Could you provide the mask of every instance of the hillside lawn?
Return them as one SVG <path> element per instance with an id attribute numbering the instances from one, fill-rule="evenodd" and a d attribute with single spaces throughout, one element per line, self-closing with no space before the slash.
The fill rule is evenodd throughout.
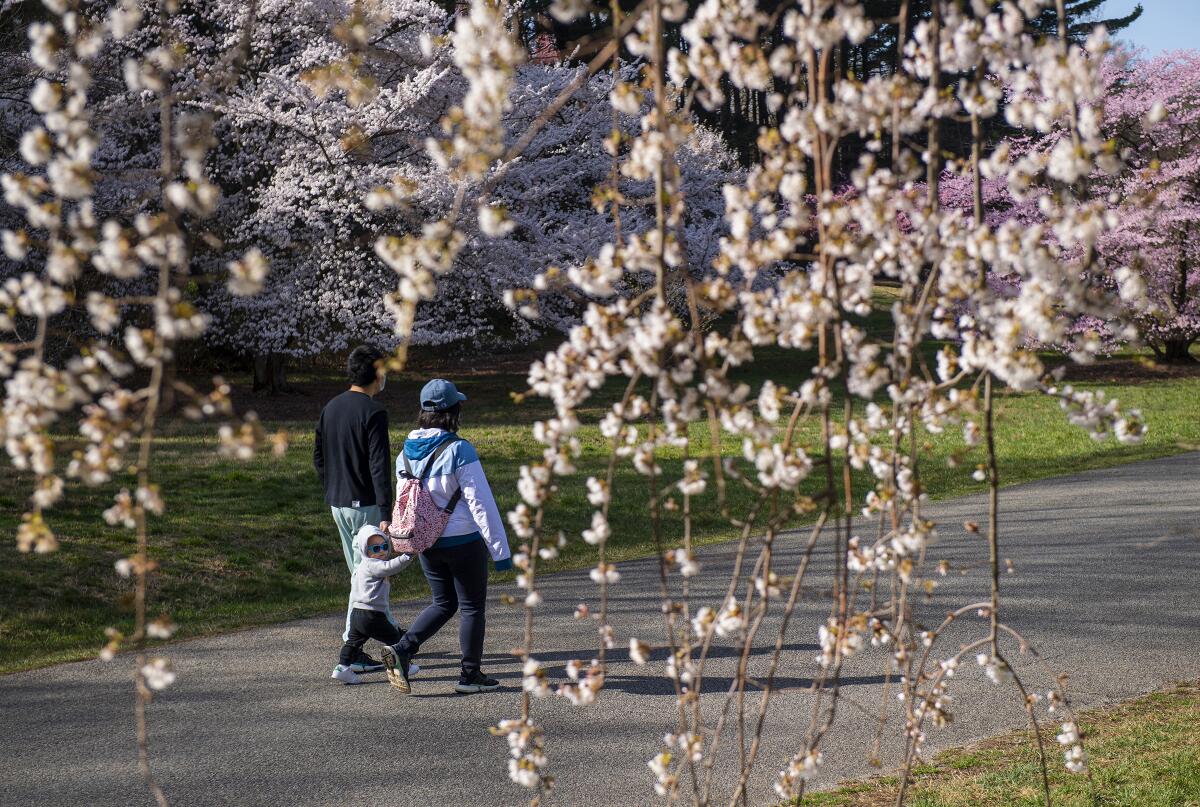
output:
<path id="1" fill-rule="evenodd" d="M 337 535 L 311 465 L 312 429 L 323 402 L 345 388 L 334 371 L 294 376 L 297 392 L 273 398 L 248 395 L 249 377 L 231 375 L 240 407 L 258 410 L 268 432 L 286 428 L 292 440 L 282 459 L 268 452 L 246 463 L 218 457 L 214 425 L 169 421 L 155 442 L 152 474 L 165 493 L 166 514 L 152 520 L 152 556 L 161 564 L 150 591 L 150 614 L 167 613 L 179 626 L 177 637 L 197 636 L 343 609 L 349 581 Z M 69 483 L 66 500 L 45 514 L 62 545 L 58 552 L 43 556 L 17 553 L 13 538 L 33 480 L 0 462 L 0 534 L 11 536 L 0 544 L 0 674 L 98 655 L 106 626 L 129 629 L 131 583 L 116 576 L 113 562 L 134 552 L 131 531 L 106 525 L 100 515 L 129 477 L 93 489 Z M 1078 387 L 1101 388 L 1144 413 L 1150 431 L 1142 444 L 1097 443 L 1067 422 L 1056 401 L 1036 394 L 999 393 L 996 420 L 1002 485 L 1163 456 L 1200 447 L 1200 372 L 1151 369 L 1128 355 L 1076 370 Z M 503 513 L 517 503 L 516 482 L 519 466 L 538 457 L 540 447 L 531 439 L 531 424 L 551 411 L 543 399 L 514 403 L 511 394 L 524 391 L 526 357 L 485 359 L 494 365 L 487 371 L 426 355 L 412 370 L 391 378 L 380 399 L 390 410 L 394 454 L 415 418 L 417 392 L 424 381 L 439 374 L 454 379 L 468 396 L 461 434 L 477 446 Z M 594 564 L 597 551 L 578 537 L 591 520 L 583 482 L 588 475 L 604 476 L 607 444 L 595 424 L 619 391 L 606 387 L 582 414 L 582 454 L 575 479 L 565 481 L 545 520 L 550 536 L 562 529 L 570 542 L 558 560 L 540 564 L 540 572 L 579 568 Z M 646 524 L 646 482 L 626 463 L 619 467 L 611 515 L 610 560 L 640 558 L 656 551 Z M 971 476 L 982 450 L 965 453 L 960 428 L 925 437 L 930 449 L 920 472 L 931 498 L 952 497 L 984 490 Z M 795 351 L 761 350 L 742 377 L 756 389 L 766 377 L 795 387 L 808 375 L 809 357 Z M 712 487 L 693 503 L 697 542 L 710 543 L 733 538 L 734 530 L 720 518 Z M 424 598 L 429 590 L 415 564 L 394 580 L 393 599 Z M 680 473 L 681 460 L 677 451 L 663 454 L 667 480 Z M 668 513 L 664 522 L 668 544 L 680 536 L 680 516 Z M 730 486 L 733 513 L 750 500 L 744 489 Z M 707 425 L 699 422 L 692 431 L 697 447 L 706 443 Z M 868 326 L 886 328 L 885 299 Z M 64 425 L 59 456 L 69 456 L 72 435 Z M 861 474 L 854 480 L 856 498 L 866 492 L 868 480 Z M 725 451 L 740 456 L 738 443 L 726 437 Z M 493 576 L 511 588 L 512 572 Z"/>
<path id="2" fill-rule="evenodd" d="M 1087 752 L 1091 776 L 1069 773 L 1062 763 L 1061 749 L 1054 739 L 1059 723 L 1043 726 L 1052 804 L 1060 807 L 1199 807 L 1200 799 L 1200 684 L 1186 681 L 1126 702 L 1087 710 L 1078 722 Z M 1044 804 L 1039 757 L 1030 732 L 1014 732 L 937 754 L 930 762 L 916 766 L 906 799 L 907 807 L 1039 807 Z M 800 803 L 806 807 L 890 807 L 895 804 L 899 782 L 896 776 L 882 776 L 807 795 Z"/>

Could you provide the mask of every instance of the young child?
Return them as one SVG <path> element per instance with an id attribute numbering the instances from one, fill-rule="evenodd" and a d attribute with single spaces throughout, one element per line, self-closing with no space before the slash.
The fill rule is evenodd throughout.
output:
<path id="1" fill-rule="evenodd" d="M 359 529 L 354 538 L 354 543 L 361 558 L 352 575 L 351 604 L 352 608 L 348 638 L 341 648 L 339 662 L 330 676 L 346 684 L 362 683 L 360 676 L 351 668 L 351 664 L 362 655 L 362 647 L 370 637 L 388 646 L 400 641 L 403 633 L 389 619 L 390 577 L 412 564 L 411 556 L 404 554 L 393 557 L 390 538 L 375 526 L 368 524 Z"/>

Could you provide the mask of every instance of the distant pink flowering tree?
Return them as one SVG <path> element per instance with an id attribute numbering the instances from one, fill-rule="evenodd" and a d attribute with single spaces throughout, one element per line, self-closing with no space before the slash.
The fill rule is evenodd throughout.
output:
<path id="1" fill-rule="evenodd" d="M 1146 60 L 1120 49 L 1109 54 L 1101 71 L 1106 89 L 1103 104 L 1084 110 L 1083 120 L 1109 139 L 1115 156 L 1121 157 L 1125 170 L 1111 172 L 1102 164 L 1087 179 L 1093 201 L 1108 203 L 1108 214 L 1092 223 L 1101 230 L 1094 247 L 1111 272 L 1095 281 L 1115 288 L 1124 304 L 1123 323 L 1076 311 L 1067 333 L 1095 340 L 1103 350 L 1113 350 L 1135 333 L 1165 362 L 1191 362 L 1190 346 L 1200 338 L 1200 214 L 1200 51 L 1178 51 Z M 1010 182 L 1010 167 L 1071 160 L 1069 133 L 1056 127 L 1047 133 L 1029 132 L 1004 141 L 982 164 L 984 178 L 980 184 L 985 221 L 993 227 L 1011 219 L 1029 228 L 1046 226 L 1035 196 Z M 947 170 L 940 179 L 939 196 L 943 207 L 969 214 L 973 206 L 973 184 L 968 170 Z M 992 286 L 1019 285 L 1019 277 L 989 275 Z M 1046 229 L 1045 238 L 1056 239 L 1054 229 Z"/>
<path id="2" fill-rule="evenodd" d="M 1132 316 L 1142 336 L 1158 357 L 1168 362 L 1191 362 L 1190 346 L 1200 338 L 1200 80 L 1200 51 L 1188 50 L 1164 54 L 1148 60 L 1132 59 L 1115 70 L 1104 112 L 1104 127 L 1123 151 L 1132 170 L 1101 186 L 1125 202 L 1115 227 L 1100 240 L 1100 247 L 1110 259 L 1131 267 L 1142 279 L 1150 306 L 1129 298 Z"/>

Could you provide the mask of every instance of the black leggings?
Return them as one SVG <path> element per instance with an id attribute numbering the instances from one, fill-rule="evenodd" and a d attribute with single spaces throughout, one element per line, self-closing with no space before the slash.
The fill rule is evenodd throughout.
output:
<path id="1" fill-rule="evenodd" d="M 447 548 L 433 547 L 420 554 L 421 564 L 432 593 L 432 603 L 423 610 L 398 644 L 399 649 L 410 656 L 415 655 L 421 645 L 440 630 L 456 611 L 461 610 L 459 633 L 463 674 L 469 676 L 480 669 L 484 638 L 489 551 L 481 538 L 469 543 Z"/>
<path id="2" fill-rule="evenodd" d="M 369 637 L 389 646 L 400 640 L 401 633 L 388 619 L 386 614 L 375 610 L 354 608 L 351 614 L 348 638 L 341 649 L 339 661 L 343 665 L 349 665 L 363 659 L 365 655 L 362 648 Z"/>

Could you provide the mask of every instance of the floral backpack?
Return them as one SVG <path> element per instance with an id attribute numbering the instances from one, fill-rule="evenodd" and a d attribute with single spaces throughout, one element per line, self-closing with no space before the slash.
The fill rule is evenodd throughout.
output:
<path id="1" fill-rule="evenodd" d="M 394 551 L 409 554 L 422 552 L 431 547 L 441 536 L 462 494 L 461 489 L 455 491 L 445 508 L 438 508 L 425 484 L 438 458 L 454 443 L 461 438 L 454 437 L 441 445 L 433 452 L 419 476 L 414 473 L 407 457 L 402 454 L 403 470 L 400 474 L 401 480 L 389 527 Z"/>

